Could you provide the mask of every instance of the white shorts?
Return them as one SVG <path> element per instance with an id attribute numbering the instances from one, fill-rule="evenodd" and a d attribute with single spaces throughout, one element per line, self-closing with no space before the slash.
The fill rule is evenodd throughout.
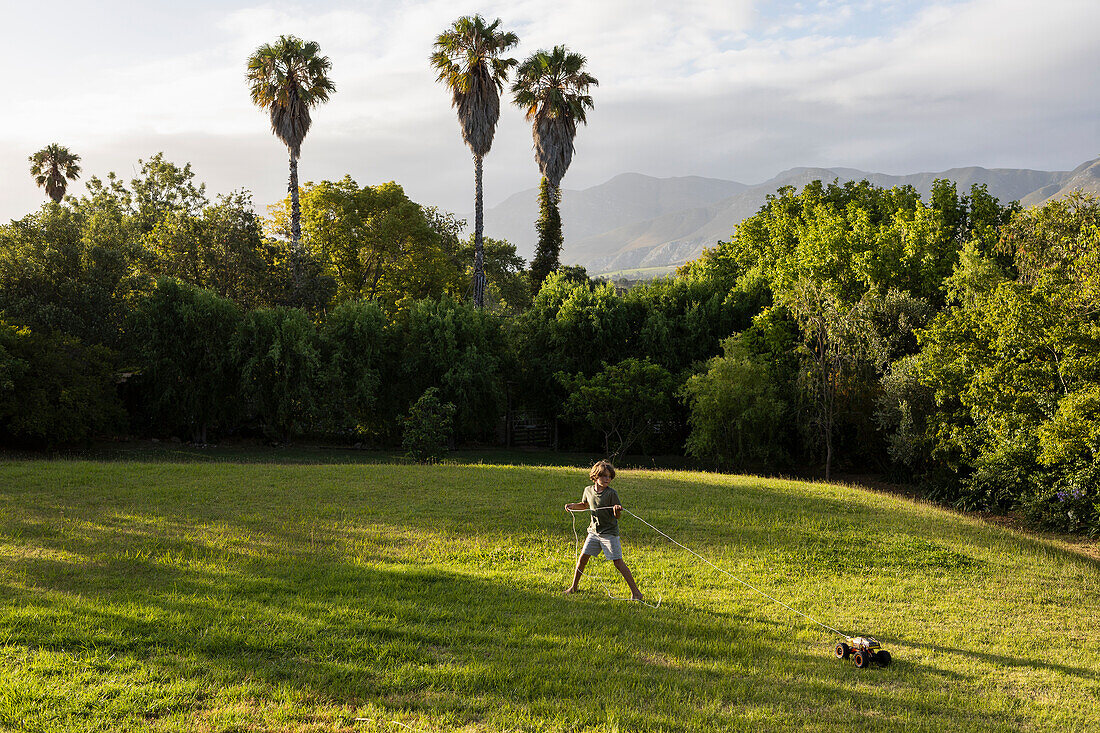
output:
<path id="1" fill-rule="evenodd" d="M 613 561 L 618 560 L 622 558 L 622 553 L 620 539 L 617 535 L 601 535 L 589 533 L 581 551 L 584 554 L 594 556 L 599 555 L 602 550 L 606 559 Z"/>

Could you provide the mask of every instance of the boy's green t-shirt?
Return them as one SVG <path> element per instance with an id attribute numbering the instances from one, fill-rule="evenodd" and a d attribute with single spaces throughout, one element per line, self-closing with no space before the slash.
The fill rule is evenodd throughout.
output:
<path id="1" fill-rule="evenodd" d="M 621 503 L 615 490 L 609 487 L 602 492 L 598 492 L 596 484 L 585 488 L 581 501 L 587 503 L 590 509 L 600 509 L 600 511 L 594 511 L 590 512 L 592 519 L 587 532 L 602 535 L 619 536 L 618 524 L 613 511 L 609 508 L 605 509 L 602 507 L 612 507 Z"/>

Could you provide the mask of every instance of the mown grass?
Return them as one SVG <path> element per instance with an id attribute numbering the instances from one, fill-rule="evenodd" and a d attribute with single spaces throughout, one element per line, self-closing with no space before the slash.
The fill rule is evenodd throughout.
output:
<path id="1" fill-rule="evenodd" d="M 587 476 L 577 468 L 537 466 L 11 461 L 0 463 L 0 727 L 13 730 L 190 731 L 417 731 L 1094 730 L 1100 727 L 1100 564 L 1055 541 L 1026 536 L 914 502 L 846 486 L 682 472 L 623 471 L 614 485 L 634 513 L 745 581 L 838 629 L 876 634 L 894 654 L 893 666 L 862 671 L 832 658 L 833 635 L 716 572 L 628 516 L 622 522 L 626 558 L 656 609 L 607 597 L 626 590 L 607 562 L 592 563 L 580 596 L 561 597 L 574 559 L 574 537 L 563 504 L 578 498 Z"/>

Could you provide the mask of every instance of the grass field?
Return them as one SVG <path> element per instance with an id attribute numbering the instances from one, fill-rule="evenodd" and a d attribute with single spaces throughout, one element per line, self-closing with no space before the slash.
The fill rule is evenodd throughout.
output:
<path id="1" fill-rule="evenodd" d="M 587 477 L 578 468 L 487 465 L 422 466 L 340 463 L 11 461 L 0 462 L 0 729 L 38 731 L 495 731 L 957 730 L 1100 730 L 1100 563 L 1058 541 L 1023 535 L 908 500 L 844 486 L 681 472 L 623 471 L 614 485 L 633 512 L 728 571 L 839 630 L 875 634 L 894 655 L 893 666 L 862 671 L 831 656 L 836 636 L 728 579 L 630 517 L 621 520 L 625 557 L 655 608 L 609 598 L 626 590 L 609 563 L 594 560 L 577 597 L 561 596 L 574 560 L 574 537 L 564 503 L 578 499 Z"/>

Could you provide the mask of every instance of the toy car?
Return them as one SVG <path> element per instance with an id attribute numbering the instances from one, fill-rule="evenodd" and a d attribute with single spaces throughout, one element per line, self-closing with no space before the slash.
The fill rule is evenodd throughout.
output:
<path id="1" fill-rule="evenodd" d="M 839 642 L 835 648 L 836 658 L 843 659 L 852 658 L 855 666 L 860 669 L 867 669 L 873 661 L 881 666 L 886 666 L 890 664 L 892 658 L 889 652 L 881 648 L 881 644 L 875 638 L 869 636 L 865 637 L 847 637 L 847 642 Z"/>

